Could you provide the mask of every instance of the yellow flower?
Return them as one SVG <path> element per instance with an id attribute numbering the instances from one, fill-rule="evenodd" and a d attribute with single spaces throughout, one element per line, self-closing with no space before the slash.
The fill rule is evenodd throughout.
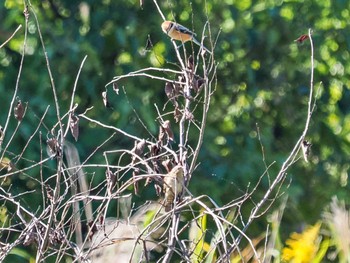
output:
<path id="1" fill-rule="evenodd" d="M 288 247 L 285 247 L 282 252 L 282 260 L 285 261 L 295 263 L 306 263 L 311 262 L 314 258 L 319 247 L 319 243 L 320 239 L 319 236 L 319 232 L 321 224 L 318 223 L 313 226 L 307 228 L 304 232 L 300 233 L 292 233 L 286 243 Z"/>

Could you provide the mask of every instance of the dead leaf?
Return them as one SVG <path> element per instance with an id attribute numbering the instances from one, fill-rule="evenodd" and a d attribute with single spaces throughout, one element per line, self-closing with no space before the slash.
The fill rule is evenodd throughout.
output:
<path id="1" fill-rule="evenodd" d="M 139 158 L 135 157 L 137 156 L 141 157 L 143 153 L 146 142 L 144 139 L 143 140 L 136 142 L 138 141 L 135 141 L 135 145 L 133 149 L 131 151 L 134 155 L 132 157 L 132 163 L 134 164 L 137 160 Z"/>
<path id="2" fill-rule="evenodd" d="M 309 157 L 311 153 L 311 148 L 312 144 L 308 141 L 307 140 L 303 140 L 302 145 L 301 144 L 302 148 L 303 156 L 305 161 L 308 162 Z"/>
<path id="3" fill-rule="evenodd" d="M 294 42 L 302 43 L 310 37 L 306 34 L 301 35 L 298 39 L 297 37 L 296 41 L 295 39 Z"/>
<path id="4" fill-rule="evenodd" d="M 60 156 L 62 155 L 62 149 L 58 141 L 54 136 L 53 138 L 51 138 L 47 139 L 47 143 L 50 153 L 53 157 Z"/>
<path id="5" fill-rule="evenodd" d="M 168 140 L 174 141 L 174 135 L 172 130 L 171 129 L 171 124 L 169 120 L 165 120 L 162 126 L 162 127 L 165 133 L 167 134 Z"/>
<path id="6" fill-rule="evenodd" d="M 17 103 L 17 104 L 14 108 L 14 116 L 19 122 L 22 121 L 25 111 L 25 110 L 21 101 L 20 99 Z"/>
<path id="7" fill-rule="evenodd" d="M 182 114 L 178 106 L 176 106 L 174 112 L 174 118 L 177 124 L 180 120 L 182 115 Z"/>
<path id="8" fill-rule="evenodd" d="M 192 56 L 193 55 L 190 55 L 187 62 L 187 67 L 192 73 L 194 70 L 194 60 Z"/>
<path id="9" fill-rule="evenodd" d="M 165 87 L 165 93 L 168 98 L 172 103 L 174 106 L 176 102 L 175 99 L 175 92 L 174 85 L 172 83 L 168 82 L 166 82 Z"/>
<path id="10" fill-rule="evenodd" d="M 70 117 L 70 122 L 69 124 L 71 133 L 75 140 L 76 141 L 77 141 L 79 134 L 79 119 L 73 112 Z"/>
<path id="11" fill-rule="evenodd" d="M 110 106 L 109 101 L 108 103 L 107 92 L 105 91 L 102 92 L 103 103 L 105 107 L 109 108 Z"/>

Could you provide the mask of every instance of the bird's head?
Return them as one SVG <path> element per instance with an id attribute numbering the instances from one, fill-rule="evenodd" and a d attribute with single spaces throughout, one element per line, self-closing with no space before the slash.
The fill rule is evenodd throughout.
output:
<path id="1" fill-rule="evenodd" d="M 161 26 L 164 33 L 168 34 L 171 29 L 174 25 L 174 23 L 170 21 L 164 21 Z"/>

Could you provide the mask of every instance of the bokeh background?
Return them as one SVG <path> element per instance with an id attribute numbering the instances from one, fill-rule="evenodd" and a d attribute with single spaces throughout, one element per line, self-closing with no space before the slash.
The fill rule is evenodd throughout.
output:
<path id="1" fill-rule="evenodd" d="M 261 145 L 263 145 L 267 165 L 275 161 L 268 173 L 273 178 L 301 134 L 305 123 L 311 70 L 309 41 L 299 44 L 293 41 L 312 27 L 315 53 L 315 74 L 314 78 L 316 105 L 307 139 L 312 142 L 312 153 L 309 163 L 300 160 L 289 170 L 283 192 L 288 199 L 281 224 L 281 234 L 283 239 L 306 224 L 315 224 L 334 195 L 349 204 L 350 200 L 348 180 L 350 143 L 350 90 L 350 66 L 349 1 L 343 0 L 306 1 L 290 0 L 243 1 L 239 0 L 175 0 L 158 1 L 167 19 L 177 21 L 196 31 L 200 38 L 204 24 L 208 20 L 215 46 L 215 59 L 217 63 L 217 86 L 212 98 L 203 147 L 199 157 L 200 163 L 188 188 L 194 195 L 209 194 L 220 206 L 239 197 L 256 184 L 265 170 Z M 68 110 L 72 91 L 77 72 L 84 56 L 88 56 L 79 79 L 75 102 L 79 103 L 78 113 L 92 106 L 89 116 L 144 138 L 150 138 L 158 133 L 157 114 L 154 104 L 163 105 L 166 100 L 163 83 L 145 78 L 132 78 L 118 84 L 127 91 L 118 96 L 113 91 L 107 90 L 112 108 L 104 107 L 101 95 L 107 83 L 115 76 L 148 67 L 176 67 L 177 62 L 173 46 L 160 27 L 162 20 L 152 1 L 146 0 L 142 9 L 136 0 L 114 1 L 110 0 L 92 1 L 47 0 L 30 2 L 37 14 L 59 97 L 62 112 Z M 40 127 L 44 138 L 56 120 L 51 87 L 35 21 L 30 16 L 28 28 L 28 43 L 17 97 L 28 104 L 27 115 L 9 148 L 9 157 L 18 155 L 38 124 L 47 106 L 51 105 L 44 123 L 49 128 Z M 23 27 L 13 39 L 0 50 L 0 124 L 5 122 L 16 82 L 23 46 L 24 32 Z M 0 43 L 4 42 L 20 24 L 24 25 L 24 3 L 20 0 L 4 0 L 0 5 Z M 86 159 L 97 146 L 112 133 L 81 120 L 79 140 L 76 144 L 82 161 Z M 25 177 L 18 176 L 10 179 L 14 193 L 36 189 L 41 187 Z M 106 144 L 103 149 L 132 149 L 133 143 L 120 137 Z M 24 157 L 31 160 L 40 160 L 40 144 L 27 148 Z M 134 202 L 156 199 L 154 192 L 144 188 Z M 265 177 L 252 200 L 258 202 L 269 186 Z M 255 231 L 265 229 L 269 212 L 251 227 Z M 105 179 L 104 172 L 87 171 L 97 184 Z M 28 207 L 38 206 L 42 200 L 39 190 L 36 199 L 24 200 Z M 138 113 L 148 129 L 143 128 L 133 110 Z M 90 162 L 104 162 L 101 154 Z M 13 130 L 18 122 L 12 121 L 8 130 Z M 24 167 L 28 162 L 18 161 L 18 168 Z M 270 210 L 278 209 L 279 199 Z M 243 207 L 248 214 L 252 206 Z M 262 142 L 258 138 L 258 126 Z"/>

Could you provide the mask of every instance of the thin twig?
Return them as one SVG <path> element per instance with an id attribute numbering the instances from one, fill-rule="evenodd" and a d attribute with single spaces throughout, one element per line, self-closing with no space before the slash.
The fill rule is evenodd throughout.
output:
<path id="1" fill-rule="evenodd" d="M 312 31 L 313 30 L 309 29 L 309 34 L 311 50 L 311 67 L 310 82 L 310 86 L 308 106 L 307 115 L 304 129 L 302 133 L 291 152 L 282 165 L 280 170 L 277 175 L 275 179 L 259 203 L 255 206 L 250 215 L 242 231 L 243 233 L 247 231 L 248 228 L 251 224 L 257 217 L 258 213 L 268 200 L 269 200 L 270 196 L 276 187 L 285 177 L 287 171 L 293 163 L 293 161 L 299 150 L 301 146 L 301 144 L 305 137 L 309 128 L 310 122 L 312 115 L 313 88 L 314 88 L 313 84 L 314 70 L 314 51 L 312 37 Z M 228 254 L 231 254 L 236 248 L 242 238 L 242 235 L 239 235 L 236 240 L 235 244 L 228 249 Z M 222 262 L 223 258 L 221 257 L 217 262 Z"/>
<path id="2" fill-rule="evenodd" d="M 25 16 L 25 31 L 23 44 L 23 48 L 21 56 L 21 61 L 20 63 L 17 77 L 16 82 L 14 94 L 13 94 L 8 113 L 5 124 L 3 130 L 3 135 L 1 139 L 0 137 L 0 150 L 1 152 L 2 140 L 4 139 L 7 129 L 11 116 L 11 114 L 17 95 L 19 88 L 19 84 L 23 67 L 24 59 L 27 46 L 28 25 L 28 16 Z M 6 148 L 5 148 L 2 155 L 1 154 L 1 159 L 3 159 Z M 27 12 L 27 6 L 24 11 Z"/>
<path id="3" fill-rule="evenodd" d="M 61 172 L 63 165 L 63 161 L 61 156 L 57 156 L 57 173 L 55 186 L 53 199 L 51 205 L 51 209 L 47 228 L 43 237 L 43 240 L 37 254 L 36 261 L 40 262 L 43 255 L 42 254 L 46 247 L 48 242 L 50 229 L 55 217 L 55 208 L 60 195 Z M 57 120 L 59 124 L 59 130 L 58 134 L 60 135 L 60 146 L 63 147 L 64 140 L 63 133 L 63 126 L 61 120 L 60 109 L 57 91 L 50 65 L 45 45 L 41 31 L 39 21 L 36 15 L 35 11 L 31 5 L 32 13 L 34 17 L 36 24 L 44 55 L 46 62 L 46 68 L 47 68 L 53 93 L 55 105 L 56 110 Z"/>
<path id="4" fill-rule="evenodd" d="M 21 28 L 23 26 L 20 24 L 10 37 L 2 44 L 0 45 L 0 49 L 8 43 Z"/>
<path id="5" fill-rule="evenodd" d="M 69 110 L 69 115 L 67 123 L 66 132 L 64 134 L 64 138 L 65 138 L 68 132 L 70 127 L 71 115 L 71 114 L 73 110 L 73 106 L 75 95 L 76 90 L 80 74 L 82 70 L 84 64 L 87 58 L 87 56 L 86 54 L 80 66 L 77 74 L 76 77 L 73 88 Z M 76 108 L 75 106 L 74 108 Z"/>

